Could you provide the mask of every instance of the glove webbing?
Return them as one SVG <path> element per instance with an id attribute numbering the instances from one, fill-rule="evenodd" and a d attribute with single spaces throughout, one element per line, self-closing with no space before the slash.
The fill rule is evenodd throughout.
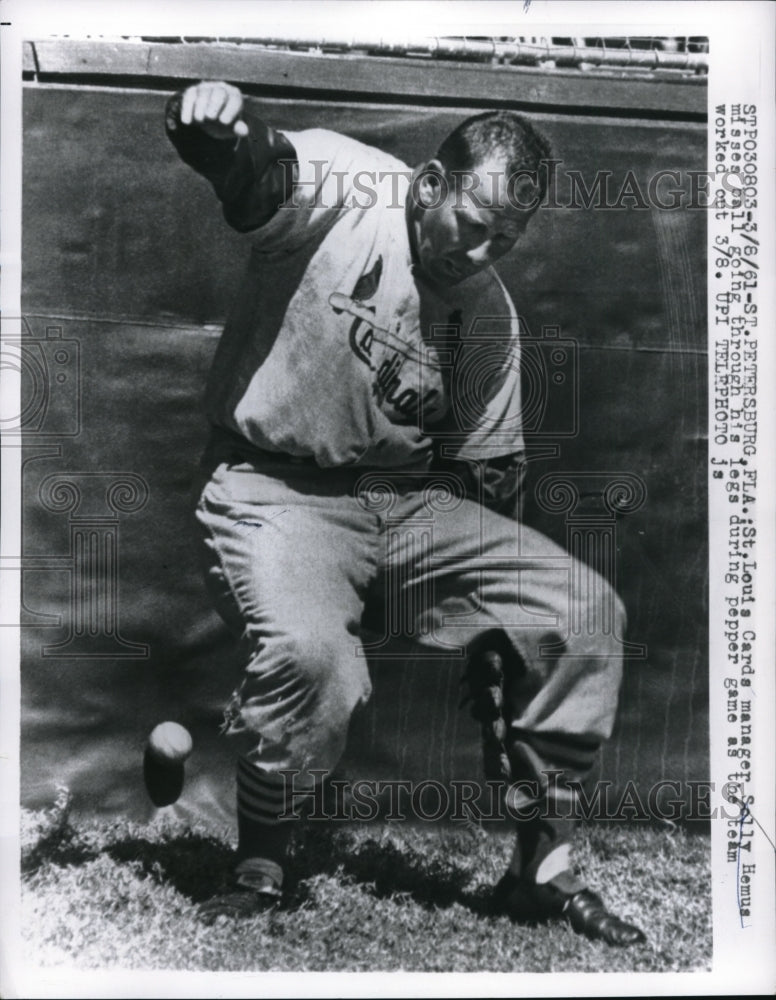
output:
<path id="1" fill-rule="evenodd" d="M 459 708 L 470 702 L 470 716 L 480 723 L 485 776 L 489 780 L 511 782 L 512 770 L 506 747 L 508 721 L 505 716 L 505 682 L 504 665 L 501 655 L 493 649 L 471 655 L 462 680 L 468 686 Z"/>

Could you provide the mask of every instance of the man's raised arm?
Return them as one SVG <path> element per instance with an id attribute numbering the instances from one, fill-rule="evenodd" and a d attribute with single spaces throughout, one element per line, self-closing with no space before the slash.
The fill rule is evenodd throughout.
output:
<path id="1" fill-rule="evenodd" d="M 290 198 L 296 172 L 296 151 L 288 139 L 268 126 L 246 106 L 239 88 L 222 82 L 202 82 L 174 95 L 167 103 L 165 124 L 168 136 L 183 160 L 211 182 L 222 204 L 225 220 L 238 232 L 249 232 L 267 223 L 282 203 Z"/>

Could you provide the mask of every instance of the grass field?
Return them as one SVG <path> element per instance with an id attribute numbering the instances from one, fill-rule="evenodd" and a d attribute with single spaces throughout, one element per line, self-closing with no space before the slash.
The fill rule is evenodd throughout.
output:
<path id="1" fill-rule="evenodd" d="M 27 962 L 40 966 L 64 965 L 79 969 L 274 970 L 566 972 L 707 970 L 712 960 L 709 837 L 680 831 L 664 832 L 641 825 L 593 825 L 582 829 L 576 860 L 615 911 L 639 924 L 648 935 L 648 944 L 622 951 L 579 938 L 564 925 L 521 926 L 488 911 L 489 888 L 503 872 L 511 847 L 509 832 L 436 826 L 308 824 L 295 841 L 290 872 L 290 898 L 280 910 L 239 922 L 223 920 L 213 928 L 203 925 L 196 916 L 196 904 L 224 885 L 230 871 L 232 844 L 221 832 L 160 822 L 146 827 L 125 822 L 70 821 L 65 796 L 52 811 L 23 814 L 23 934 Z"/>

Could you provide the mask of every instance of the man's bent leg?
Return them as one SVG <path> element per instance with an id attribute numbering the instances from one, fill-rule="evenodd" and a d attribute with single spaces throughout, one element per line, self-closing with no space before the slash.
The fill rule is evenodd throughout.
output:
<path id="1" fill-rule="evenodd" d="M 293 811 L 289 787 L 297 797 L 313 790 L 316 773 L 333 769 L 343 753 L 351 711 L 371 693 L 364 659 L 357 655 L 362 596 L 373 568 L 374 522 L 345 498 L 333 497 L 321 504 L 298 484 L 278 480 L 243 466 L 238 469 L 220 466 L 203 492 L 197 513 L 203 533 L 206 579 L 217 609 L 238 635 L 246 665 L 244 679 L 226 709 L 224 729 L 241 754 L 237 772 L 238 843 L 237 889 L 203 906 L 204 919 L 252 912 L 279 899 L 285 853 L 293 821 L 283 815 Z"/>
<path id="2" fill-rule="evenodd" d="M 578 931 L 619 944 L 643 940 L 641 933 L 607 914 L 599 901 L 571 871 L 569 857 L 574 818 L 571 812 L 574 786 L 588 776 L 600 744 L 612 734 L 623 662 L 617 648 L 625 627 L 624 609 L 608 582 L 537 532 L 464 500 L 457 508 L 434 515 L 431 554 L 422 565 L 401 565 L 413 559 L 411 546 L 403 547 L 399 531 L 390 552 L 389 569 L 401 568 L 406 600 L 417 603 L 420 593 L 428 594 L 424 626 L 414 631 L 425 644 L 455 644 L 471 652 L 468 678 L 476 677 L 478 657 L 483 675 L 472 685 L 475 710 L 485 730 L 496 734 L 490 749 L 491 760 L 499 765 L 498 736 L 503 736 L 508 772 L 523 791 L 513 807 L 537 805 L 540 818 L 518 822 L 518 839 L 510 872 L 499 888 L 499 895 L 519 916 L 527 915 L 517 892 L 529 887 L 532 900 L 547 915 L 564 912 Z M 408 502 L 408 530 L 416 515 Z M 501 676 L 494 685 L 494 662 L 499 665 Z"/>

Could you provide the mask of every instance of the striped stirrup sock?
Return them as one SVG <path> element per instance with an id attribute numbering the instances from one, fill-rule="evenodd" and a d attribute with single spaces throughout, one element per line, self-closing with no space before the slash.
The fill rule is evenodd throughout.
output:
<path id="1" fill-rule="evenodd" d="M 264 771 L 242 756 L 238 761 L 237 774 L 238 857 L 241 862 L 247 859 L 265 859 L 283 868 L 294 819 L 280 819 L 285 810 L 285 782 L 283 776 Z"/>

